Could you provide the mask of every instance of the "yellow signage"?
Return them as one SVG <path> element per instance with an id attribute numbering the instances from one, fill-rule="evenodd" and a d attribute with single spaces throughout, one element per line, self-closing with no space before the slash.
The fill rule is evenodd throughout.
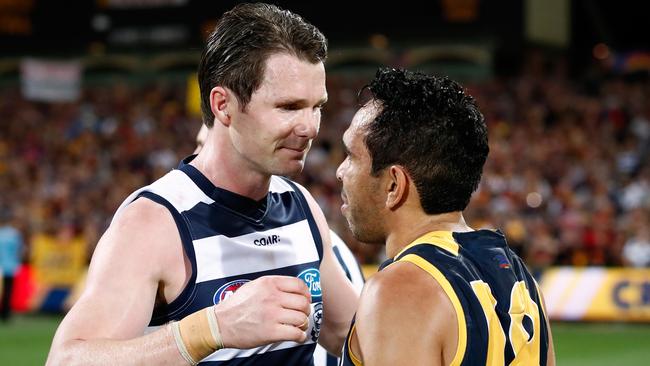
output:
<path id="1" fill-rule="evenodd" d="M 53 286 L 70 287 L 74 286 L 84 273 L 86 266 L 86 241 L 81 237 L 75 237 L 63 240 L 52 235 L 38 234 L 33 239 L 33 248 L 31 261 L 34 269 L 36 282 L 43 286 Z"/>
<path id="2" fill-rule="evenodd" d="M 547 311 L 550 318 L 560 320 L 620 321 L 650 321 L 650 269 L 589 267 L 585 268 L 563 267 L 558 267 L 545 270 L 540 281 L 540 286 L 546 302 Z"/>

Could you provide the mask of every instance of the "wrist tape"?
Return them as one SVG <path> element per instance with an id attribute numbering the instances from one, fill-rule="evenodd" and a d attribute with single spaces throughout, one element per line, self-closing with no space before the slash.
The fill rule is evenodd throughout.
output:
<path id="1" fill-rule="evenodd" d="M 213 307 L 208 307 L 187 316 L 179 321 L 171 323 L 171 329 L 178 349 L 183 358 L 191 365 L 197 365 L 199 361 L 218 350 L 224 348 L 219 329 L 215 313 Z"/>

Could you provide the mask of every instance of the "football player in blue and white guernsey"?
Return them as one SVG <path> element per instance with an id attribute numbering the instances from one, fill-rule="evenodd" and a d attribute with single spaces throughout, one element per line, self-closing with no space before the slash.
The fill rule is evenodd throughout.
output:
<path id="1" fill-rule="evenodd" d="M 351 282 L 357 291 L 361 291 L 365 280 L 363 272 L 354 255 L 342 238 L 332 230 L 330 230 L 330 236 L 333 251 L 346 276 Z M 326 349 L 319 345 L 317 345 L 314 351 L 314 366 L 337 366 L 341 360 L 333 354 L 329 353 Z M 203 124 L 196 136 L 196 148 L 195 153 L 199 152 L 204 144 L 208 134 L 208 128 Z"/>
<path id="2" fill-rule="evenodd" d="M 358 301 L 358 294 L 337 262 L 331 246 L 330 233 L 325 217 L 308 191 L 286 177 L 301 172 L 306 155 L 319 129 L 321 108 L 327 100 L 324 63 L 327 53 L 327 41 L 319 30 L 295 14 L 272 5 L 257 3 L 239 5 L 222 15 L 207 41 L 198 70 L 203 122 L 209 129 L 202 151 L 181 161 L 177 168 L 126 198 L 99 242 L 92 259 L 84 293 L 63 320 L 56 333 L 47 361 L 48 365 L 311 365 L 316 342 L 338 355 Z"/>

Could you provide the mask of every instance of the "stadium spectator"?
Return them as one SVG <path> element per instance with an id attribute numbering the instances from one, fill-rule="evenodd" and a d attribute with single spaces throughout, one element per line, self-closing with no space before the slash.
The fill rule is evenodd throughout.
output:
<path id="1" fill-rule="evenodd" d="M 623 256 L 625 263 L 634 267 L 650 267 L 650 217 L 647 212 L 637 209 L 630 213 L 629 223 L 627 226 L 626 231 L 628 231 L 628 238 L 624 244 L 623 251 Z"/>
<path id="2" fill-rule="evenodd" d="M 23 241 L 22 236 L 17 227 L 16 221 L 11 210 L 5 208 L 0 211 L 0 272 L 2 275 L 2 293 L 0 305 L 0 318 L 3 322 L 7 322 L 11 316 L 11 302 L 13 291 L 15 277 L 22 262 L 23 249 Z"/>

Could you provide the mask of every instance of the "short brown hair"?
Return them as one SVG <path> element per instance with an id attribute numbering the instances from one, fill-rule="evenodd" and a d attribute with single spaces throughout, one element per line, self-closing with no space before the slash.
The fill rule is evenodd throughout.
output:
<path id="1" fill-rule="evenodd" d="M 261 3 L 248 3 L 238 5 L 222 15 L 208 39 L 201 58 L 198 71 L 198 79 L 200 90 L 203 121 L 209 128 L 213 125 L 214 117 L 210 105 L 210 92 L 215 85 L 222 85 L 233 91 L 243 110 L 250 101 L 252 93 L 259 88 L 264 74 L 266 60 L 274 53 L 287 52 L 311 63 L 324 62 L 327 56 L 327 41 L 324 35 L 314 26 L 296 14 L 273 5 Z"/>

